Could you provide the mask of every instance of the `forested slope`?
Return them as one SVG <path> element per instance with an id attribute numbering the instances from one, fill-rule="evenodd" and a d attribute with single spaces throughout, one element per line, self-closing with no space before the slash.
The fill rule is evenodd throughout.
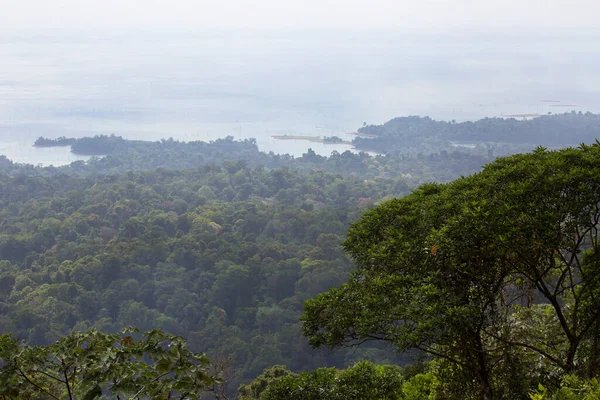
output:
<path id="1" fill-rule="evenodd" d="M 33 344 L 49 343 L 72 329 L 95 327 L 111 332 L 132 324 L 142 330 L 158 328 L 187 337 L 193 348 L 213 354 L 233 355 L 241 377 L 256 375 L 265 367 L 282 362 L 295 369 L 311 368 L 330 364 L 343 365 L 345 355 L 322 356 L 310 352 L 300 333 L 298 318 L 303 301 L 346 280 L 351 264 L 339 246 L 349 223 L 357 218 L 360 212 L 385 196 L 404 194 L 394 190 L 394 181 L 372 182 L 319 172 L 304 174 L 284 169 L 249 168 L 241 163 L 227 167 L 205 167 L 183 171 L 160 170 L 92 178 L 66 176 L 4 178 L 0 184 L 1 201 L 0 252 L 0 326 Z"/>

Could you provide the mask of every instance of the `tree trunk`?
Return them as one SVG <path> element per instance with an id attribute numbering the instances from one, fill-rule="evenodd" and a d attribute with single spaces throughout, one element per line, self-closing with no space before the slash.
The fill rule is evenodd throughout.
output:
<path id="1" fill-rule="evenodd" d="M 481 396 L 481 400 L 493 400 L 493 391 L 490 383 L 489 374 L 486 357 L 483 347 L 480 334 L 477 334 L 476 345 L 477 369 L 478 378 L 480 386 Z"/>
<path id="2" fill-rule="evenodd" d="M 600 357 L 600 318 L 596 318 L 595 325 L 592 331 L 593 341 L 591 354 L 590 358 L 588 374 L 590 379 L 596 377 L 598 374 L 598 364 Z"/>

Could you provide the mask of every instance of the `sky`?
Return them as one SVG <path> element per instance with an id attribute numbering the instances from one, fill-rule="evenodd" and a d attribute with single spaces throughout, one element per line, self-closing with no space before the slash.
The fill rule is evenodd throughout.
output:
<path id="1" fill-rule="evenodd" d="M 100 0 L 0 0 L 0 32 L 5 35 L 16 34 L 60 32 L 91 32 L 96 33 L 126 31 L 200 31 L 221 29 L 270 30 L 286 29 L 297 30 L 392 30 L 400 32 L 466 34 L 481 32 L 499 32 L 545 34 L 597 33 L 597 17 L 600 13 L 600 2 L 593 0 L 373 0 L 365 1 L 343 0 Z"/>
<path id="2" fill-rule="evenodd" d="M 586 111 L 600 111 L 600 51 L 596 45 L 600 37 L 600 1 L 596 0 L 105 0 L 0 0 L 0 152 L 19 160 L 41 159 L 22 145 L 40 136 L 87 136 L 99 133 L 114 133 L 130 138 L 158 139 L 172 136 L 181 140 L 210 140 L 230 134 L 258 138 L 261 149 L 285 153 L 270 136 L 274 134 L 340 135 L 353 130 L 363 122 L 380 123 L 401 115 L 428 115 L 438 119 L 470 119 L 519 113 L 539 113 L 563 111 L 539 100 L 558 99 Z M 316 144 L 303 142 L 298 154 Z"/>

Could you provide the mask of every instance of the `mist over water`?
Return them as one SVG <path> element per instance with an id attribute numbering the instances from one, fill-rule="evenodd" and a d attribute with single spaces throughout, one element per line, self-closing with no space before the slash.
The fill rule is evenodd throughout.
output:
<path id="1" fill-rule="evenodd" d="M 36 149 L 31 147 L 36 137 L 77 137 L 111 133 L 134 139 L 157 140 L 170 137 L 180 140 L 212 140 L 229 135 L 239 138 L 256 138 L 260 149 L 299 156 L 309 148 L 327 156 L 332 150 L 345 151 L 348 146 L 299 141 L 276 141 L 271 135 L 304 135 L 339 136 L 345 139 L 365 122 L 379 124 L 397 116 L 418 115 L 456 121 L 515 114 L 579 111 L 600 112 L 600 50 L 597 37 L 549 37 L 481 36 L 475 37 L 405 36 L 397 34 L 310 33 L 230 33 L 191 36 L 165 35 L 94 37 L 0 37 L 0 153 L 18 162 L 59 165 L 86 158 L 70 154 L 68 148 Z"/>

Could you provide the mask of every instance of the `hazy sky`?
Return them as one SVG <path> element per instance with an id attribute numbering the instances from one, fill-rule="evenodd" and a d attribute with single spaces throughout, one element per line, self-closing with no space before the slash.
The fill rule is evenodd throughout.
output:
<path id="1" fill-rule="evenodd" d="M 247 29 L 320 29 L 393 30 L 419 33 L 428 32 L 468 33 L 473 32 L 488 32 L 571 33 L 597 33 L 600 4 L 597 0 L 373 0 L 366 1 L 346 0 L 100 0 L 0 0 L 0 30 L 3 34 L 56 31 L 157 30 L 193 30 L 242 28 Z"/>

